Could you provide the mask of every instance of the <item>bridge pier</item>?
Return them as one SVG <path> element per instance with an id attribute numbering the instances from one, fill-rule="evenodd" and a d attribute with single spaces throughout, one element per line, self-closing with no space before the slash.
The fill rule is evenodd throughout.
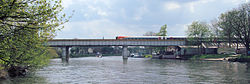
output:
<path id="1" fill-rule="evenodd" d="M 68 62 L 69 60 L 69 47 L 67 46 L 65 47 L 63 47 L 62 50 L 62 61 L 64 61 Z"/>
<path id="2" fill-rule="evenodd" d="M 123 46 L 123 52 L 122 53 L 123 59 L 128 59 L 129 54 L 128 47 L 129 46 Z"/>

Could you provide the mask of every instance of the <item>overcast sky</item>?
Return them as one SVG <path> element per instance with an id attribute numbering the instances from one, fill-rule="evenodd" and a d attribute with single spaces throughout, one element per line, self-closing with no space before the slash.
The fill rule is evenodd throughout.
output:
<path id="1" fill-rule="evenodd" d="M 168 24 L 167 33 L 168 36 L 185 36 L 185 32 L 187 29 L 187 25 L 191 24 L 193 20 L 194 21 L 202 21 L 209 22 L 214 19 L 215 19 L 222 13 L 237 7 L 241 4 L 246 2 L 248 0 L 62 0 L 65 8 L 64 12 L 69 15 L 72 14 L 72 11 L 75 10 L 74 14 L 68 23 L 64 24 L 65 28 L 57 32 L 56 38 L 65 38 L 98 39 L 102 39 L 103 37 L 106 39 L 113 39 L 117 36 L 140 36 L 149 31 L 158 32 L 163 24 Z"/>

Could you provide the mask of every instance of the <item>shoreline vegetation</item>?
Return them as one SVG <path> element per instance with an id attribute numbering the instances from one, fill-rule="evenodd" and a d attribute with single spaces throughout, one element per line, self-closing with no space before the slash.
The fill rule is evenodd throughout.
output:
<path id="1" fill-rule="evenodd" d="M 62 0 L 2 0 L 0 6 L 0 12 L 1 10 L 0 18 L 0 79 L 12 78 L 25 76 L 28 73 L 32 72 L 49 64 L 51 58 L 52 58 L 56 55 L 50 53 L 49 46 L 46 45 L 47 41 L 55 37 L 57 31 L 62 30 L 64 23 L 68 22 L 71 17 L 63 13 L 63 9 Z"/>
<path id="2" fill-rule="evenodd" d="M 49 59 L 58 58 L 59 58 L 59 55 L 57 54 L 55 49 L 53 48 L 47 48 L 47 52 L 46 54 L 48 55 L 44 56 L 47 58 L 43 60 L 46 60 L 42 62 L 45 62 L 41 64 L 43 65 L 31 66 L 33 65 L 22 65 L 10 67 L 2 66 L 4 65 L 0 64 L 0 80 L 11 78 L 26 76 L 26 74 L 27 74 L 36 70 L 37 69 L 41 68 L 45 66 L 49 63 Z"/>
<path id="3" fill-rule="evenodd" d="M 219 54 L 215 54 L 213 55 L 195 55 L 190 58 L 190 60 L 199 60 L 214 61 L 222 61 L 237 62 L 250 62 L 250 56 L 240 55 L 229 55 Z"/>

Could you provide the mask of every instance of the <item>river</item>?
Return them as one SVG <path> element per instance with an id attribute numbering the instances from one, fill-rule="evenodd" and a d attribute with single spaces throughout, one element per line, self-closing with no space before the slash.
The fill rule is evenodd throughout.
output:
<path id="1" fill-rule="evenodd" d="M 34 84 L 32 83 L 41 84 L 223 84 L 245 84 L 250 83 L 250 64 L 244 63 L 233 62 L 221 61 L 200 61 L 182 60 L 160 59 L 136 58 L 130 58 L 126 61 L 123 60 L 121 56 L 111 56 L 109 57 L 98 58 L 96 57 L 70 58 L 69 63 L 64 63 L 59 59 L 52 59 L 50 65 L 39 70 L 34 73 L 29 75 L 25 77 L 21 77 L 3 81 L 0 82 L 2 84 Z"/>

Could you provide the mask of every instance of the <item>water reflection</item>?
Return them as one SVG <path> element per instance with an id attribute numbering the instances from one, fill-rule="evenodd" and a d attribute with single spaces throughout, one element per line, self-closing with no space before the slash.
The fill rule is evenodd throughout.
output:
<path id="1" fill-rule="evenodd" d="M 199 61 L 197 62 L 189 62 L 186 67 L 189 72 L 189 74 L 188 74 L 192 81 L 197 83 L 222 83 L 243 84 L 248 83 L 249 76 L 249 73 L 245 73 L 246 69 L 246 65 L 241 63 L 239 63 L 233 62 L 235 63 L 229 62 L 224 62 L 204 61 Z"/>
<path id="2" fill-rule="evenodd" d="M 29 74 L 25 77 L 21 77 L 13 78 L 5 80 L 3 80 L 1 81 L 0 79 L 0 84 L 48 84 L 47 80 L 46 79 L 46 78 L 39 76 L 38 75 L 34 73 L 31 73 Z"/>
<path id="3" fill-rule="evenodd" d="M 250 73 L 250 62 L 248 63 L 246 63 L 246 73 Z"/>
<path id="4" fill-rule="evenodd" d="M 75 83 L 82 84 L 142 84 L 186 84 L 203 83 L 222 84 L 220 83 L 227 84 L 232 84 L 230 83 L 237 84 L 243 84 L 250 83 L 249 81 L 250 77 L 250 73 L 249 69 L 250 65 L 249 63 L 239 63 L 235 62 L 235 63 L 220 61 L 201 61 L 179 60 L 169 60 L 151 59 L 135 58 L 123 59 L 120 57 L 113 56 L 115 57 L 108 57 L 98 58 L 94 57 L 76 58 L 71 58 L 69 63 L 64 63 L 59 59 L 53 59 L 50 66 L 44 68 L 38 71 L 36 74 L 38 76 L 44 81 L 46 81 L 42 83 L 47 83 L 56 84 L 60 83 L 75 84 Z M 29 81 L 18 81 L 20 82 L 29 83 Z M 38 81 L 37 79 L 33 81 Z"/>
<path id="5" fill-rule="evenodd" d="M 123 64 L 126 65 L 128 60 L 128 58 L 123 58 Z"/>

